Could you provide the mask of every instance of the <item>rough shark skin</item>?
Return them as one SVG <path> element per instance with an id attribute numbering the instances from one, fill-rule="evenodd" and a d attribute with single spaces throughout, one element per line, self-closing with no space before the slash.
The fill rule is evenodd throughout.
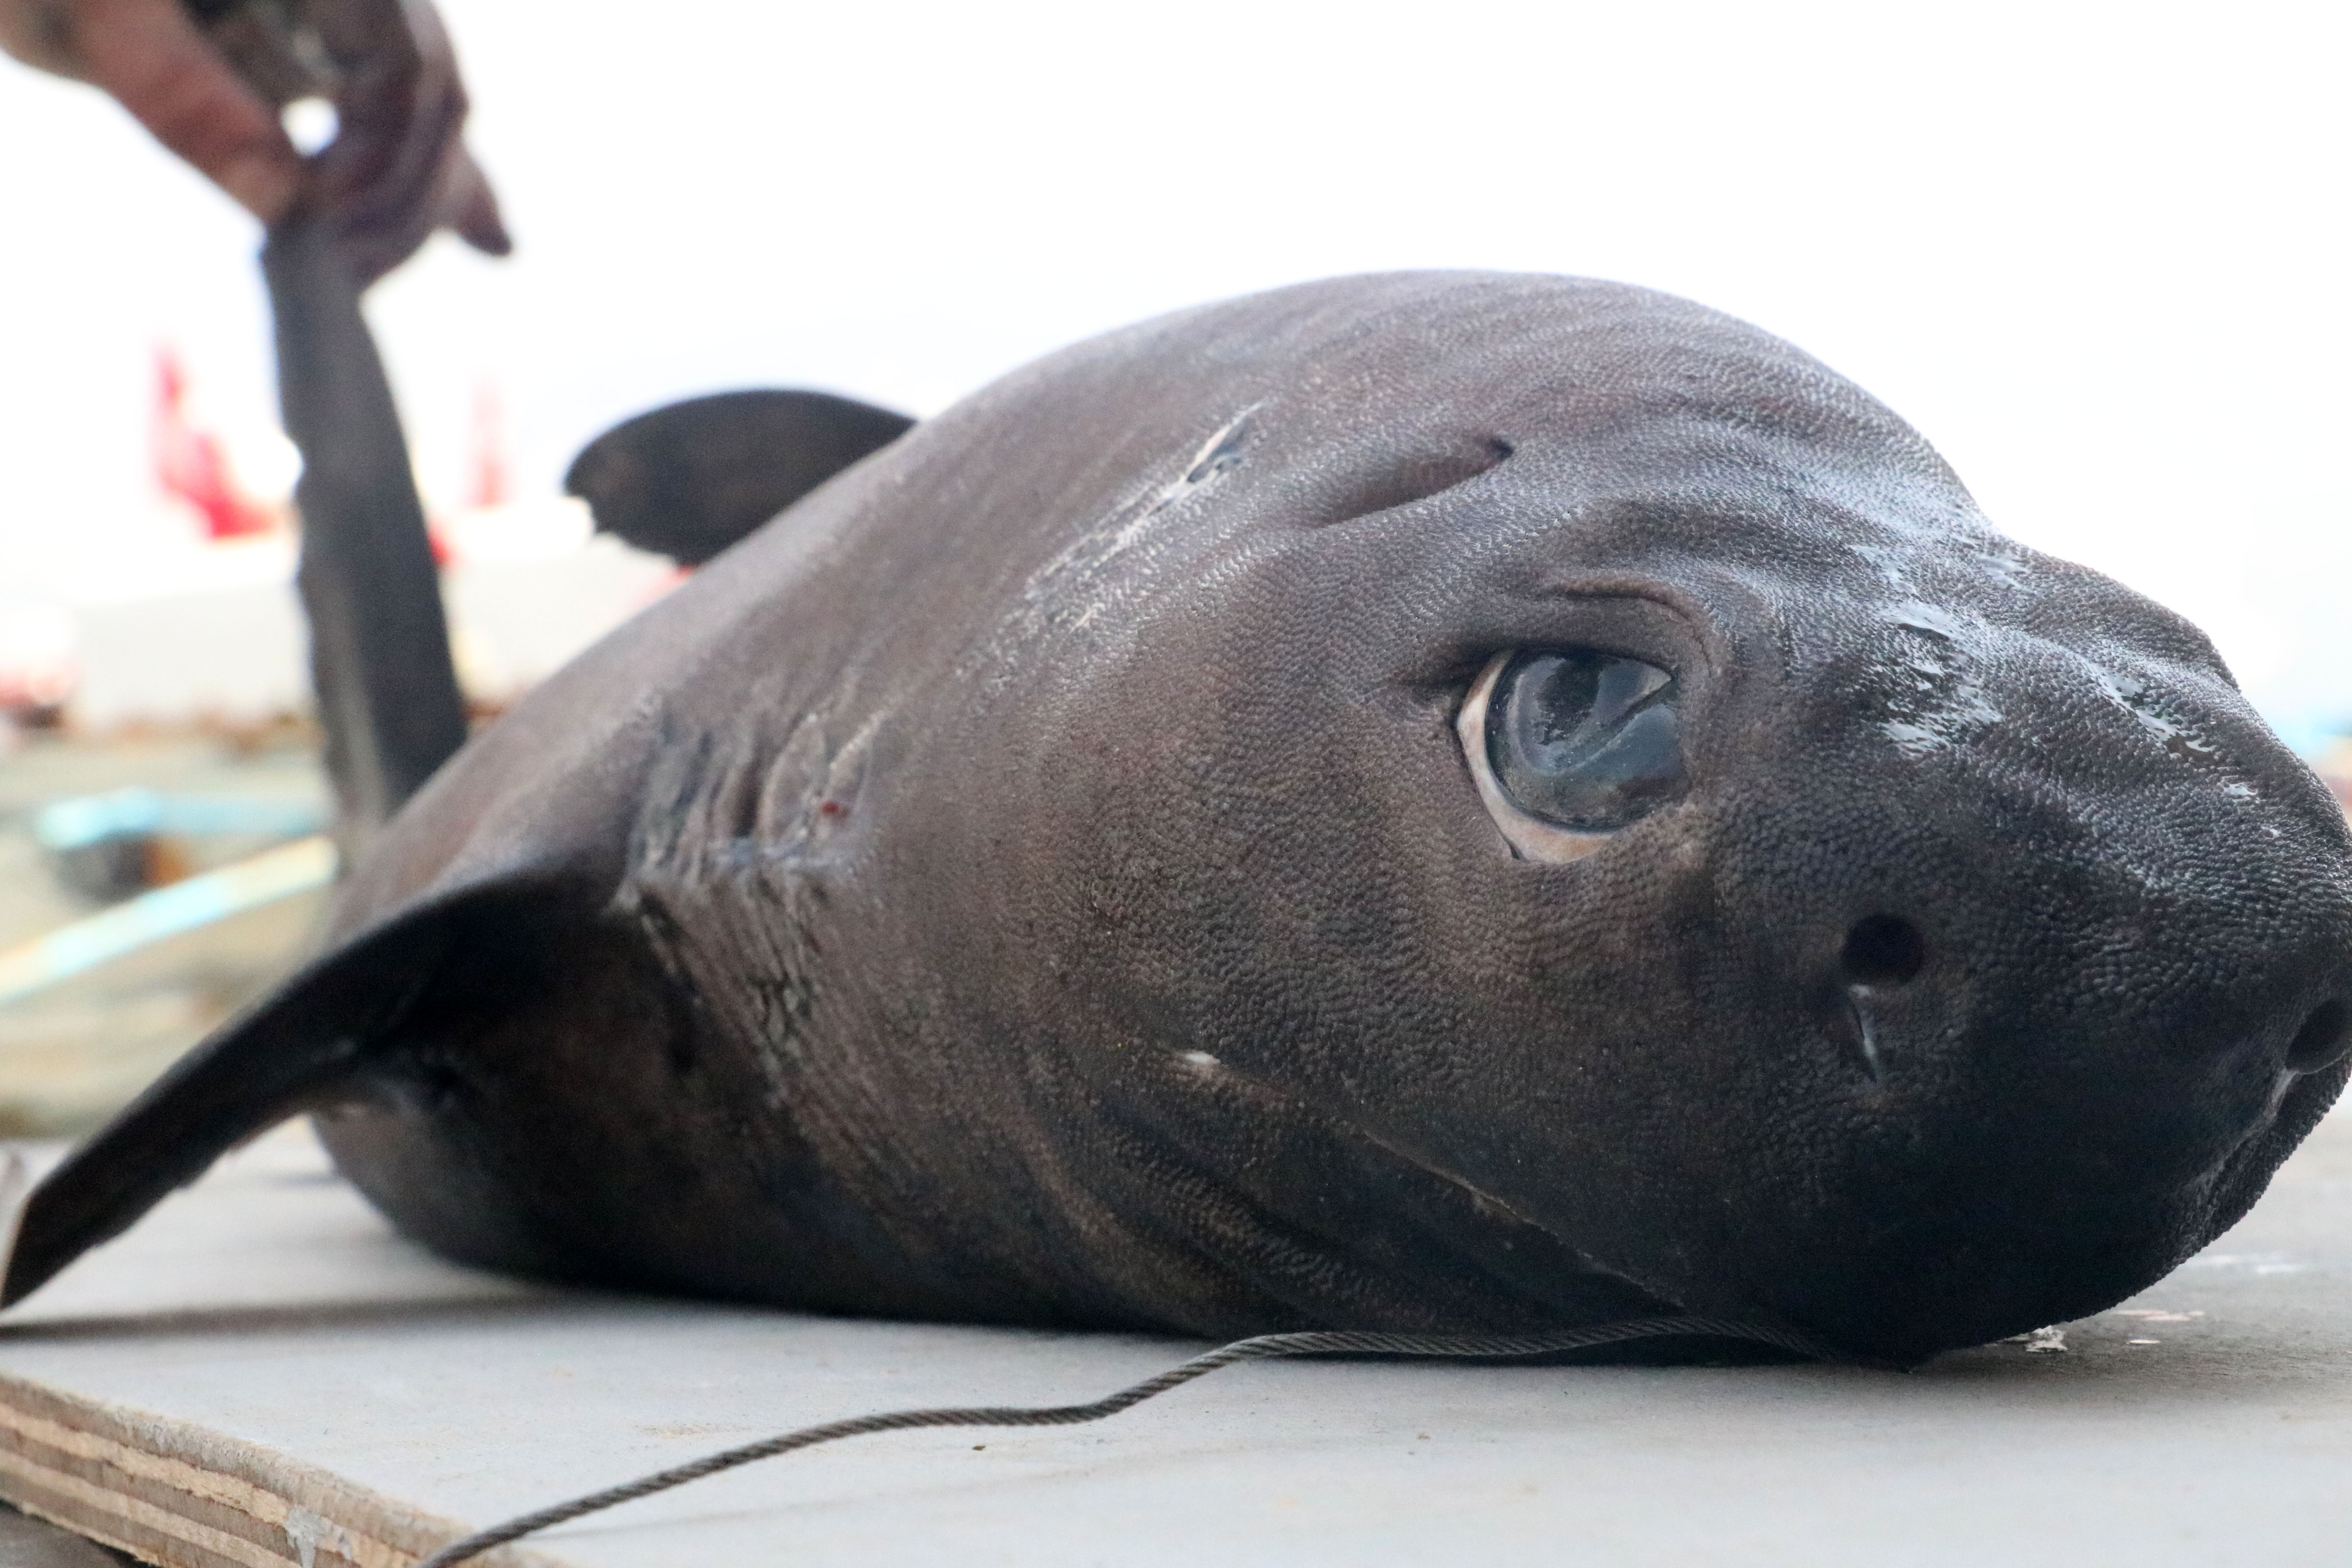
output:
<path id="1" fill-rule="evenodd" d="M 567 668 L 470 744 L 392 822 L 347 885 L 329 953 L 265 1007 L 202 1047 L 33 1196 L 6 1288 L 16 1298 L 258 1124 L 308 1108 L 348 1174 L 411 1236 L 488 1266 L 831 1310 L 1234 1334 L 1311 1326 L 1456 1331 L 1573 1325 L 1672 1308 L 1793 1328 L 1861 1355 L 1906 1360 L 2095 1310 L 2149 1283 L 2234 1220 L 2343 1086 L 2352 959 L 2352 845 L 2331 799 L 2256 719 L 2196 629 L 2110 581 L 2003 539 L 1923 439 L 1853 385 L 1769 334 L 1686 301 L 1613 283 L 1433 272 L 1336 279 L 1173 315 L 1067 350 L 1009 377 L 840 474 Z M 1570 859 L 1516 855 L 1476 785 L 1456 719 L 1480 671 L 1513 648 L 1598 648 L 1674 674 L 1687 794 Z"/>

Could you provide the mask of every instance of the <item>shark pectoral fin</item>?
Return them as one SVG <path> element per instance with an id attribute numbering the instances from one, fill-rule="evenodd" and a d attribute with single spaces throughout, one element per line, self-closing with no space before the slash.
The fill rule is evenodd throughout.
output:
<path id="1" fill-rule="evenodd" d="M 196 1046 L 26 1194 L 12 1202 L 7 1177 L 0 1175 L 0 1239 L 8 1248 L 0 1271 L 0 1308 L 24 1299 L 87 1250 L 123 1231 L 172 1190 L 198 1177 L 227 1149 L 287 1118 L 328 1101 L 365 1072 L 405 1010 L 479 917 L 512 901 L 517 887 L 504 880 L 459 889 L 410 908 L 320 957 L 257 1006 Z"/>
<path id="2" fill-rule="evenodd" d="M 849 399 L 815 392 L 762 389 L 692 398 L 631 418 L 594 439 L 576 457 L 564 479 L 565 492 L 587 500 L 597 528 L 687 565 L 699 564 L 736 542 L 831 477 L 892 442 L 912 426 L 906 416 Z"/>

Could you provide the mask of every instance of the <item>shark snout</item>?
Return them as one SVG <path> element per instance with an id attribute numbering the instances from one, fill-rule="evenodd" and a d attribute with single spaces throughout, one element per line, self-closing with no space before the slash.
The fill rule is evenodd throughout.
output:
<path id="1" fill-rule="evenodd" d="M 2220 966 L 2164 994 L 2151 982 L 2114 986 L 2094 960 L 2042 970 L 2029 992 L 2000 973 L 2001 948 L 1924 910 L 1824 921 L 1813 942 L 1833 955 L 1816 1016 L 1836 1054 L 1823 1139 L 1847 1139 L 1828 1184 L 1810 1167 L 1788 1209 L 1756 1225 L 1774 1244 L 1750 1256 L 1769 1310 L 1835 1342 L 1901 1361 L 2097 1310 L 2147 1285 L 2244 1213 L 2274 1164 L 2333 1099 L 2352 1053 L 2352 947 L 2336 953 L 2312 930 L 2281 942 L 2274 969 Z M 2179 973 L 2181 952 L 2149 952 L 2116 967 L 2126 977 Z"/>
<path id="2" fill-rule="evenodd" d="M 2115 900 L 2070 901 L 2036 891 L 1956 900 L 1928 889 L 1880 888 L 1878 897 L 1842 900 L 1822 910 L 1797 959 L 1816 1022 L 1845 1068 L 1885 1089 L 2051 1083 L 2050 1092 L 2132 1098 L 2161 1083 L 2179 1094 L 2260 1102 L 2264 1086 L 2330 1074 L 2352 1057 L 2352 901 L 2311 895 L 2250 911 L 2242 896 L 2229 902 L 2183 900 L 2158 913 Z"/>

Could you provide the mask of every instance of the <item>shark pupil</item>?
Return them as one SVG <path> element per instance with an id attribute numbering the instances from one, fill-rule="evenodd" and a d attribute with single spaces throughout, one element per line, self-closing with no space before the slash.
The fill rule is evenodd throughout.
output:
<path id="1" fill-rule="evenodd" d="M 1521 810 L 1575 831 L 1605 831 L 1623 826 L 1684 794 L 1685 777 L 1679 749 L 1678 688 L 1672 673 L 1643 661 L 1588 649 L 1525 651 L 1515 657 L 1497 678 L 1486 715 L 1486 750 L 1495 779 Z"/>

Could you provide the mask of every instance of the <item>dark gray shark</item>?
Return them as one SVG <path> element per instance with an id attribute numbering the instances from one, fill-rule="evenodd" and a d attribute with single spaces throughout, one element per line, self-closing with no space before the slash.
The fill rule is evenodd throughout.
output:
<path id="1" fill-rule="evenodd" d="M 1431 272 L 1326 281 L 1163 318 L 1058 353 L 880 447 L 718 558 L 478 735 L 390 822 L 349 879 L 327 953 L 268 1002 L 198 1048 L 35 1192 L 5 1286 L 15 1300 L 259 1126 L 309 1110 L 347 1174 L 410 1236 L 500 1269 L 841 1311 L 1235 1334 L 1311 1326 L 1453 1331 L 1561 1327 L 1673 1309 L 1790 1327 L 1859 1355 L 1906 1360 L 2098 1310 L 2159 1277 L 2239 1216 L 2344 1084 L 2352 975 L 2352 844 L 2330 797 L 2252 713 L 2205 637 L 2152 602 L 1999 535 L 1926 442 L 1871 397 L 1780 341 L 1699 306 L 1631 287 L 1554 278 Z"/>

